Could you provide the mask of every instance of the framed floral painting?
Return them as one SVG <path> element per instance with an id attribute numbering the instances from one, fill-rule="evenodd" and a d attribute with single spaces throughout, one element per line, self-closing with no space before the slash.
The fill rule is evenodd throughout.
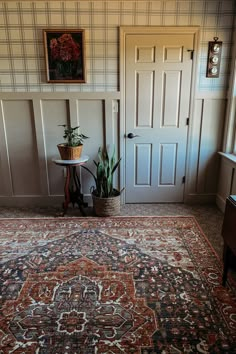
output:
<path id="1" fill-rule="evenodd" d="M 51 29 L 49 30 L 43 30 L 46 66 L 47 80 L 48 83 L 86 83 L 85 72 L 85 48 L 84 30 L 70 30 L 72 29 L 62 30 Z"/>

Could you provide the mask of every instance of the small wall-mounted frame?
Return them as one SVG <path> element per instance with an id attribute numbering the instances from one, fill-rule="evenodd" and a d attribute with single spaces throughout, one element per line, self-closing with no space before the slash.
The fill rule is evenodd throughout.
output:
<path id="1" fill-rule="evenodd" d="M 46 30 L 43 30 L 45 55 L 46 67 L 47 83 L 86 83 L 85 74 L 85 55 L 84 30 L 66 29 L 67 30 L 59 29 L 50 29 Z"/>
<path id="2" fill-rule="evenodd" d="M 208 57 L 207 68 L 206 77 L 214 78 L 218 78 L 219 77 L 220 67 L 221 58 L 222 46 L 222 42 L 220 41 L 218 41 L 218 37 L 213 37 L 214 41 L 210 41 L 208 47 Z"/>

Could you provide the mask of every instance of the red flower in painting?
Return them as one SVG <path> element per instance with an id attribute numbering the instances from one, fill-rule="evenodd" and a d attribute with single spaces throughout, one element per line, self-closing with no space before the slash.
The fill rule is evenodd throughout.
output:
<path id="1" fill-rule="evenodd" d="M 70 34 L 64 33 L 66 34 L 62 34 L 59 38 L 52 38 L 50 41 L 51 56 L 52 60 L 66 62 L 73 61 L 77 61 L 80 56 L 81 52 L 80 48 L 80 44 L 75 41 Z"/>

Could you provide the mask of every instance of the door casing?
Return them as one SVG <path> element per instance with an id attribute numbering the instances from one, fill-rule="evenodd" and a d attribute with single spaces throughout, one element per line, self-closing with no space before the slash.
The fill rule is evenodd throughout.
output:
<path id="1" fill-rule="evenodd" d="M 126 163 L 125 158 L 126 154 L 125 147 L 125 108 L 125 60 L 126 54 L 125 50 L 126 46 L 126 39 L 129 34 L 167 34 L 169 35 L 174 34 L 192 34 L 194 37 L 194 50 L 192 72 L 191 90 L 190 99 L 190 110 L 189 123 L 188 138 L 186 158 L 186 182 L 184 195 L 184 199 L 188 192 L 188 185 L 190 185 L 188 178 L 191 174 L 189 170 L 189 160 L 192 143 L 194 122 L 193 123 L 194 115 L 194 100 L 197 83 L 197 65 L 199 56 L 200 26 L 186 27 L 164 27 L 152 26 L 148 27 L 142 26 L 126 26 L 124 27 L 120 27 L 120 91 L 121 95 L 120 106 L 120 155 L 122 158 L 122 162 L 120 166 L 120 186 L 124 190 L 122 194 L 122 203 L 125 203 L 125 169 Z"/>

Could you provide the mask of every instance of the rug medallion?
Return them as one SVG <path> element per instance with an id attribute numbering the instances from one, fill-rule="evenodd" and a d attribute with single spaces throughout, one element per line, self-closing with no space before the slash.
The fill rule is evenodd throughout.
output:
<path id="1" fill-rule="evenodd" d="M 133 217 L 89 218 L 19 219 L 0 219 L 0 353 L 51 354 L 103 354 L 212 353 L 236 353 L 236 305 L 235 286 L 229 282 L 225 288 L 221 286 L 222 265 L 193 217 Z"/>

